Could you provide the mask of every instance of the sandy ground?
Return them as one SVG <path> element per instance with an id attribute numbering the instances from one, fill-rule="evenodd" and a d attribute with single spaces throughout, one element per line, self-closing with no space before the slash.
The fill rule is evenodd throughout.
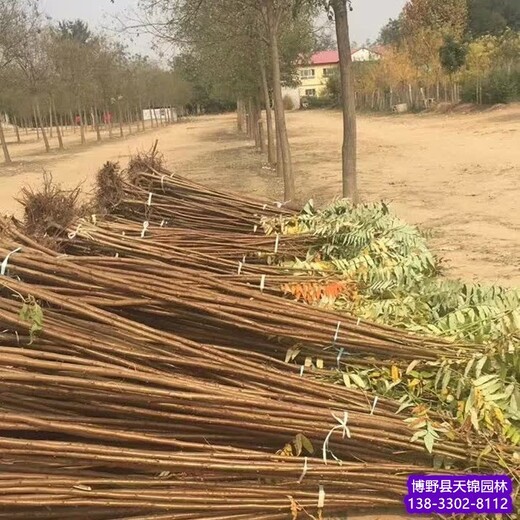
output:
<path id="1" fill-rule="evenodd" d="M 520 105 L 476 114 L 380 116 L 363 116 L 359 118 L 359 179 L 363 200 L 387 200 L 399 216 L 432 232 L 431 245 L 444 259 L 447 275 L 468 280 L 520 286 L 520 211 L 516 211 L 520 200 Z M 95 144 L 95 134 L 89 134 L 88 146 L 79 146 L 79 134 L 66 134 L 67 151 L 43 153 L 43 143 L 30 136 L 30 142 L 21 145 L 12 143 L 10 148 L 15 164 L 9 167 L 0 165 L 0 212 L 20 212 L 14 199 L 22 185 L 39 183 L 43 169 L 52 172 L 54 179 L 69 188 L 83 182 L 89 186 L 98 168 L 107 160 L 125 161 L 133 152 L 150 149 L 155 139 L 159 139 L 159 147 L 171 169 L 198 181 L 261 197 L 282 198 L 282 184 L 274 172 L 265 167 L 263 156 L 254 150 L 250 142 L 236 133 L 234 115 L 195 118 L 169 127 L 151 130 L 123 138 L 106 139 L 102 144 Z M 310 198 L 321 204 L 340 195 L 341 116 L 335 111 L 301 111 L 288 114 L 290 138 L 300 201 Z M 57 149 L 55 136 L 52 145 Z"/>

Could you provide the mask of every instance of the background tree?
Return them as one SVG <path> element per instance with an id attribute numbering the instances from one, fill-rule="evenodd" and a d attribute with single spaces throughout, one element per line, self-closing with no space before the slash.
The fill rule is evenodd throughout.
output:
<path id="1" fill-rule="evenodd" d="M 398 47 L 402 40 L 402 16 L 394 19 L 390 19 L 384 27 L 381 30 L 377 39 L 377 43 L 381 45 Z"/>
<path id="2" fill-rule="evenodd" d="M 151 28 L 151 32 L 166 42 L 175 42 L 181 55 L 176 64 L 180 64 L 180 71 L 190 73 L 189 79 L 194 85 L 194 91 L 199 99 L 212 98 L 228 103 L 230 99 L 238 99 L 241 107 L 247 107 L 250 132 L 257 140 L 256 123 L 259 116 L 260 99 L 264 100 L 266 107 L 273 105 L 276 128 L 273 132 L 268 125 L 269 142 L 273 143 L 275 133 L 277 144 L 277 167 L 284 178 L 285 200 L 292 200 L 295 196 L 295 186 L 282 92 L 282 85 L 294 83 L 297 60 L 304 54 L 310 53 L 314 40 L 312 9 L 309 5 L 305 10 L 293 11 L 293 2 L 285 0 L 223 0 L 216 2 L 205 0 L 142 0 L 141 5 L 146 15 L 142 25 Z M 265 72 L 266 90 L 261 70 Z"/>
<path id="3" fill-rule="evenodd" d="M 46 51 L 49 44 L 50 33 L 37 26 L 35 31 L 31 34 L 25 44 L 19 48 L 16 58 L 16 62 L 23 75 L 25 91 L 29 96 L 33 104 L 36 122 L 37 126 L 39 127 L 44 141 L 46 151 L 50 152 L 50 143 L 49 143 L 42 113 L 42 104 L 48 101 L 51 91 L 52 66 L 50 62 L 48 53 Z"/>
<path id="4" fill-rule="evenodd" d="M 65 40 L 70 40 L 86 46 L 88 44 L 93 40 L 93 35 L 88 26 L 89 25 L 80 19 L 69 21 L 61 21 L 58 23 L 57 32 L 60 37 Z"/>
<path id="5" fill-rule="evenodd" d="M 335 33 L 335 29 L 331 29 L 328 24 L 324 24 L 316 30 L 314 39 L 313 52 L 317 52 L 331 50 L 337 50 L 337 43 Z"/>
<path id="6" fill-rule="evenodd" d="M 465 62 L 467 51 L 466 47 L 461 43 L 455 40 L 455 39 L 451 34 L 445 37 L 443 45 L 439 52 L 441 64 L 445 72 L 452 75 L 458 72 L 463 66 Z"/>
<path id="7" fill-rule="evenodd" d="M 19 49 L 28 36 L 35 28 L 39 19 L 36 2 L 33 0 L 0 0 L 0 69 L 4 68 L 12 62 L 15 58 Z"/>
<path id="8" fill-rule="evenodd" d="M 82 142 L 86 142 L 86 125 L 90 124 L 100 141 L 102 124 L 107 126 L 112 137 L 112 115 L 130 131 L 144 128 L 143 112 L 145 108 L 181 106 L 191 101 L 191 87 L 178 73 L 140 56 L 134 56 L 115 40 L 92 31 L 86 23 L 80 20 L 64 20 L 53 26 L 37 12 L 35 0 L 0 0 L 0 120 L 6 113 L 11 122 L 17 121 L 25 126 L 27 133 L 29 128 L 36 128 L 37 138 L 42 136 L 47 150 L 52 146 L 50 139 L 55 133 L 59 147 L 63 147 L 62 130 L 65 125 L 73 125 L 76 132 L 76 118 L 80 118 L 80 133 Z M 10 159 L 2 128 L 0 132 L 0 139 L 6 161 Z M 19 126 L 14 126 L 15 134 L 20 142 Z"/>
<path id="9" fill-rule="evenodd" d="M 36 3 L 31 0 L 0 0 L 0 84 L 4 85 L 3 93 L 0 89 L 0 102 L 3 94 L 5 101 L 5 96 L 6 86 L 9 80 L 12 70 L 7 70 L 17 57 L 22 44 L 32 30 L 38 18 Z M 2 118 L 6 107 L 0 103 L 0 142 L 6 164 L 12 163 L 4 131 Z"/>
<path id="10" fill-rule="evenodd" d="M 354 204 L 358 204 L 357 169 L 357 133 L 356 116 L 355 93 L 350 40 L 349 32 L 348 11 L 351 3 L 346 0 L 331 0 L 329 5 L 334 14 L 339 57 L 339 64 L 341 83 L 341 90 L 343 121 L 342 169 L 343 187 L 343 196 L 350 199 Z"/>
<path id="11" fill-rule="evenodd" d="M 507 27 L 514 31 L 520 31 L 520 2 L 517 0 L 468 0 L 469 10 L 469 31 L 473 37 L 477 37 L 488 34 L 495 35 L 500 35 Z"/>
<path id="12" fill-rule="evenodd" d="M 459 101 L 461 96 L 464 101 L 483 103 L 501 103 L 520 98 L 520 55 L 517 44 L 520 27 L 520 2 L 516 0 L 449 0 L 443 3 L 431 0 L 408 0 L 396 24 L 393 20 L 381 31 L 380 41 L 392 45 L 392 52 L 387 51 L 380 65 L 381 70 L 385 69 L 389 79 L 393 76 L 390 64 L 410 62 L 412 70 L 408 70 L 406 80 L 409 92 L 408 103 L 414 108 L 424 107 L 423 102 L 432 97 L 438 101 L 442 100 L 441 87 L 444 91 L 444 100 Z M 391 89 L 387 106 L 391 106 L 396 97 Z M 404 102 L 400 86 L 396 95 L 399 102 Z M 464 48 L 469 52 L 463 60 Z M 410 67 L 400 67 L 403 71 Z"/>

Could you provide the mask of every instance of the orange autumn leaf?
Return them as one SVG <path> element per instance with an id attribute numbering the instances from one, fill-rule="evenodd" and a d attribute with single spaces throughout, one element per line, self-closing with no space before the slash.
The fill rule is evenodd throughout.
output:
<path id="1" fill-rule="evenodd" d="M 291 294 L 298 301 L 303 301 L 309 304 L 314 304 L 320 301 L 325 297 L 332 299 L 336 299 L 341 295 L 352 301 L 358 298 L 357 286 L 354 282 L 344 281 L 334 281 L 329 283 L 323 282 L 291 283 L 282 285 L 282 290 L 287 294 Z"/>

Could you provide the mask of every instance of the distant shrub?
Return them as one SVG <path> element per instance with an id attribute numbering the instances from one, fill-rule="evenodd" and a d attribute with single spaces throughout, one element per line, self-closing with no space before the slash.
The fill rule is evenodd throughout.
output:
<path id="1" fill-rule="evenodd" d="M 308 108 L 312 109 L 325 108 L 329 108 L 333 106 L 334 104 L 333 100 L 332 100 L 327 96 L 321 96 L 319 97 L 307 97 L 306 99 L 308 104 Z"/>
<path id="2" fill-rule="evenodd" d="M 333 105 L 339 105 L 341 102 L 341 81 L 339 73 L 335 73 L 327 78 L 326 86 L 325 91 L 325 96 L 329 99 L 329 103 Z"/>
<path id="3" fill-rule="evenodd" d="M 480 85 L 482 92 L 482 102 L 485 104 L 490 104 L 509 103 L 515 101 L 520 100 L 520 71 L 495 70 L 480 80 Z M 465 80 L 462 85 L 462 99 L 466 102 L 477 102 L 477 82 L 476 78 L 472 77 Z"/>
<path id="4" fill-rule="evenodd" d="M 293 100 L 291 96 L 287 94 L 283 97 L 283 101 L 284 109 L 287 110 L 293 110 L 295 109 L 295 105 Z"/>

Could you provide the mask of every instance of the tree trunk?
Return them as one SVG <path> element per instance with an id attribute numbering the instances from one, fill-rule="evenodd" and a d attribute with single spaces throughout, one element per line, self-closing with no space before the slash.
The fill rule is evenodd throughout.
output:
<path id="1" fill-rule="evenodd" d="M 59 121 L 56 113 L 56 109 L 53 99 L 51 102 L 51 110 L 53 111 L 55 124 L 56 126 L 56 130 L 58 142 L 59 149 L 63 151 L 64 147 Z"/>
<path id="2" fill-rule="evenodd" d="M 38 119 L 36 112 L 35 106 L 33 103 L 33 112 L 34 126 L 36 129 L 37 137 L 38 142 L 40 138 L 40 135 Z"/>
<path id="3" fill-rule="evenodd" d="M 240 134 L 243 130 L 241 115 L 241 101 L 239 98 L 237 101 L 237 129 Z"/>
<path id="4" fill-rule="evenodd" d="M 83 112 L 83 119 L 85 130 L 86 135 L 88 135 L 89 127 L 90 125 L 90 131 L 93 132 L 94 130 L 93 126 L 90 123 L 89 125 L 88 116 L 86 110 L 86 108 Z"/>
<path id="5" fill-rule="evenodd" d="M 36 112 L 38 119 L 39 124 L 44 142 L 45 148 L 47 153 L 51 152 L 50 151 L 50 147 L 46 132 L 44 128 L 40 110 L 39 102 L 37 100 L 36 105 Z"/>
<path id="6" fill-rule="evenodd" d="M 277 176 L 282 177 L 283 177 L 284 174 L 283 169 L 282 154 L 280 142 L 281 142 L 278 125 L 275 125 L 276 131 L 275 129 L 276 135 L 276 170 Z"/>
<path id="7" fill-rule="evenodd" d="M 247 137 L 251 139 L 253 137 L 252 124 L 252 103 L 251 98 L 248 98 L 246 106 L 246 133 Z"/>
<path id="8" fill-rule="evenodd" d="M 50 102 L 49 107 L 49 133 L 51 140 L 53 137 L 53 120 L 52 105 Z"/>
<path id="9" fill-rule="evenodd" d="M 151 108 L 149 109 L 148 110 L 150 118 L 150 126 L 153 130 L 154 126 L 154 120 L 152 110 Z M 150 103 L 147 105 L 151 107 L 151 103 Z"/>
<path id="10" fill-rule="evenodd" d="M 123 118 L 122 109 L 120 105 L 120 103 L 118 103 L 118 116 L 120 133 L 120 137 L 122 138 L 124 137 L 123 122 Z"/>
<path id="11" fill-rule="evenodd" d="M 246 135 L 249 139 L 251 135 L 251 130 L 250 117 L 249 113 L 246 109 L 245 122 L 246 120 Z"/>
<path id="12" fill-rule="evenodd" d="M 126 113 L 127 122 L 128 130 L 128 134 L 131 135 L 133 134 L 132 127 L 131 115 L 130 110 L 131 109 L 127 108 Z"/>
<path id="13" fill-rule="evenodd" d="M 97 142 L 101 142 L 102 138 L 101 137 L 100 126 L 96 107 L 95 106 L 92 110 L 92 115 L 96 133 Z"/>
<path id="14" fill-rule="evenodd" d="M 142 102 L 140 99 L 139 106 L 139 114 L 143 132 L 146 130 L 144 115 L 142 104 Z"/>
<path id="15" fill-rule="evenodd" d="M 266 148 L 265 135 L 264 125 L 262 120 L 258 120 L 258 126 L 259 144 L 261 152 L 264 153 L 266 152 Z"/>
<path id="16" fill-rule="evenodd" d="M 253 138 L 255 142 L 255 148 L 261 149 L 259 130 L 260 113 L 259 106 L 257 98 L 251 98 L 251 106 L 252 128 Z"/>
<path id="17" fill-rule="evenodd" d="M 108 107 L 105 106 L 104 109 L 103 113 L 104 121 L 108 121 L 104 125 L 109 128 L 108 129 L 109 139 L 111 139 L 113 135 L 112 124 L 112 115 Z"/>
<path id="18" fill-rule="evenodd" d="M 255 139 L 255 122 L 254 118 L 253 99 L 249 97 L 248 104 L 248 114 L 249 120 L 248 137 L 253 140 Z"/>
<path id="19" fill-rule="evenodd" d="M 15 117 L 13 117 L 13 122 L 16 134 L 17 142 L 19 144 L 21 143 L 21 139 L 19 130 L 17 118 Z"/>
<path id="20" fill-rule="evenodd" d="M 266 70 L 264 61 L 260 58 L 260 68 L 262 85 L 263 95 L 266 113 L 267 135 L 267 142 L 268 164 L 274 165 L 276 161 L 276 157 L 275 138 L 273 124 L 273 116 L 271 106 Z"/>
<path id="21" fill-rule="evenodd" d="M 422 100 L 425 110 L 427 107 L 427 95 L 425 93 L 424 88 L 421 87 L 420 89 L 420 93 L 422 98 Z"/>
<path id="22" fill-rule="evenodd" d="M 332 6 L 334 11 L 340 67 L 343 116 L 343 131 L 342 162 L 343 196 L 351 199 L 353 204 L 358 204 L 357 171 L 357 134 L 355 100 L 354 94 L 355 90 L 354 83 L 347 8 L 346 0 L 334 0 Z"/>
<path id="23" fill-rule="evenodd" d="M 273 94 L 276 124 L 278 129 L 279 142 L 279 146 L 281 157 L 277 159 L 282 163 L 284 180 L 284 197 L 286 201 L 294 200 L 295 194 L 295 184 L 292 166 L 290 146 L 288 136 L 283 101 L 281 81 L 280 61 L 278 41 L 278 32 L 280 20 L 280 14 L 277 10 L 273 0 L 262 0 L 262 5 L 267 23 L 267 27 L 271 59 L 273 83 Z"/>
<path id="24" fill-rule="evenodd" d="M 240 112 L 239 116 L 241 121 L 242 131 L 243 134 L 247 133 L 246 111 L 246 109 L 245 100 L 244 102 L 243 98 L 241 101 Z"/>
<path id="25" fill-rule="evenodd" d="M 139 110 L 137 107 L 135 110 L 136 124 L 137 132 L 143 131 L 143 129 L 141 123 L 141 119 L 140 115 Z"/>
<path id="26" fill-rule="evenodd" d="M 5 164 L 11 164 L 12 162 L 9 152 L 4 132 L 2 120 L 0 116 L 0 141 L 3 151 Z"/>
<path id="27" fill-rule="evenodd" d="M 84 123 L 84 116 L 82 112 L 81 107 L 78 107 L 78 112 L 80 120 L 79 119 L 80 124 L 81 144 L 85 144 L 86 142 L 85 132 Z"/>
<path id="28" fill-rule="evenodd" d="M 74 135 L 75 133 L 76 135 L 77 127 L 76 129 L 76 124 L 74 119 L 72 109 L 69 113 L 70 120 Z"/>

